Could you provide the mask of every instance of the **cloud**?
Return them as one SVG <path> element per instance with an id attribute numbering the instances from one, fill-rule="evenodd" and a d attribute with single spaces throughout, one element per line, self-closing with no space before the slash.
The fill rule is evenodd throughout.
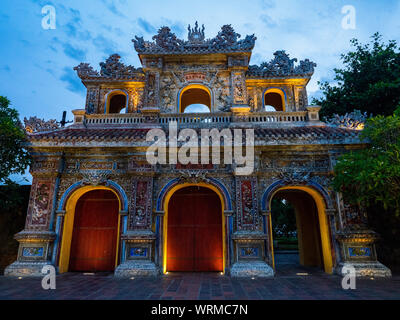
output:
<path id="1" fill-rule="evenodd" d="M 271 29 L 276 27 L 277 25 L 277 24 L 269 15 L 265 14 L 264 14 L 260 16 L 261 21 L 266 25 L 266 27 L 270 28 Z"/>
<path id="2" fill-rule="evenodd" d="M 63 73 L 60 78 L 60 80 L 67 83 L 67 89 L 71 91 L 79 94 L 84 95 L 85 91 L 85 89 L 84 85 L 83 85 L 73 69 L 69 67 L 64 67 L 63 69 Z"/>
<path id="3" fill-rule="evenodd" d="M 84 61 L 86 58 L 86 50 L 83 50 L 72 47 L 69 43 L 65 43 L 63 46 L 64 50 L 64 53 L 68 56 L 76 60 L 80 61 Z"/>
<path id="4" fill-rule="evenodd" d="M 94 38 L 92 42 L 97 49 L 107 54 L 111 54 L 115 53 L 117 48 L 117 44 L 113 41 L 108 38 L 106 38 L 102 35 L 98 35 L 98 36 Z"/>
<path id="5" fill-rule="evenodd" d="M 147 33 L 152 34 L 156 33 L 156 28 L 151 24 L 147 21 L 141 18 L 140 17 L 137 21 L 139 26 Z"/>
<path id="6" fill-rule="evenodd" d="M 0 70 L 8 72 L 12 71 L 11 70 L 11 68 L 7 65 L 3 66 L 2 67 L 1 65 Z"/>
<path id="7" fill-rule="evenodd" d="M 127 18 L 124 13 L 119 10 L 116 6 L 114 2 L 109 3 L 107 0 L 102 0 L 103 4 L 107 7 L 109 11 L 118 16 L 125 18 Z M 124 4 L 124 2 L 121 3 Z"/>

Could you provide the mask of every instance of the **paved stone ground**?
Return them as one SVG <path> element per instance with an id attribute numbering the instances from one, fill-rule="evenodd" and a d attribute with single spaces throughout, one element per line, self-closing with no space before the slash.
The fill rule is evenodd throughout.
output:
<path id="1" fill-rule="evenodd" d="M 294 254 L 276 258 L 277 268 L 277 274 L 275 278 L 269 279 L 235 279 L 215 273 L 172 273 L 156 279 L 137 278 L 133 279 L 117 279 L 111 274 L 103 274 L 87 275 L 76 273 L 68 273 L 57 276 L 57 290 L 43 290 L 41 286 L 41 279 L 24 278 L 19 280 L 0 276 L 0 299 L 37 299 L 41 300 L 66 299 L 89 299 L 93 300 L 104 299 L 139 299 L 194 300 L 198 299 L 205 300 L 254 300 L 267 299 L 271 300 L 288 299 L 305 299 L 309 300 L 322 299 L 400 299 L 400 275 L 395 275 L 391 280 L 357 280 L 357 290 L 342 290 L 341 285 L 341 277 L 334 275 L 327 275 L 321 270 L 314 268 L 306 268 L 292 263 L 297 260 Z M 297 275 L 297 273 L 308 273 L 308 275 Z"/>

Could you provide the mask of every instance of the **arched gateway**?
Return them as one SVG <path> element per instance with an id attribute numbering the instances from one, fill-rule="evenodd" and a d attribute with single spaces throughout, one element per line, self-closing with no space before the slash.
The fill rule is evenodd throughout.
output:
<path id="1" fill-rule="evenodd" d="M 306 265 L 314 264 L 329 273 L 341 273 L 342 266 L 355 265 L 357 275 L 390 276 L 390 271 L 378 262 L 375 250 L 376 234 L 368 228 L 361 210 L 344 202 L 342 195 L 331 190 L 334 162 L 346 151 L 366 147 L 360 140 L 358 130 L 326 124 L 319 119 L 320 106 L 308 106 L 307 87 L 317 64 L 307 59 L 298 62 L 282 49 L 259 65 L 249 65 L 256 38 L 254 34 L 242 37 L 229 25 L 224 25 L 215 37 L 206 40 L 204 30 L 196 24 L 194 28 L 190 27 L 187 39 L 180 39 L 167 27 L 160 28 L 151 42 L 137 36 L 133 42 L 141 64 L 140 68 L 124 64 L 118 54 L 113 54 L 96 70 L 86 62 L 74 67 L 87 90 L 85 106 L 73 111 L 74 123 L 66 127 L 58 127 L 56 122 L 39 121 L 35 118 L 26 121 L 30 152 L 34 160 L 30 169 L 33 178 L 25 228 L 14 237 L 20 242 L 17 260 L 7 268 L 4 274 L 12 276 L 41 275 L 43 265 L 53 264 L 59 272 L 113 271 L 116 277 L 154 276 L 175 271 L 205 271 L 222 272 L 233 277 L 272 277 L 279 269 L 274 252 L 270 203 L 275 196 L 292 202 L 297 219 L 299 239 L 299 263 Z M 160 143 L 159 153 L 165 152 L 167 163 L 149 163 L 146 150 L 155 143 Z M 190 151 L 184 161 L 179 161 L 186 149 Z M 196 156 L 201 145 L 204 157 Z M 199 104 L 209 112 L 200 113 Z M 197 135 L 204 144 L 196 144 Z M 247 170 L 242 170 L 243 159 Z"/>
<path id="2" fill-rule="evenodd" d="M 167 201 L 167 209 L 165 217 L 164 238 L 165 243 L 166 271 L 213 271 L 224 272 L 224 267 L 223 245 L 224 241 L 224 217 L 222 209 L 223 205 L 220 198 L 217 193 L 207 187 L 191 186 L 187 186 L 175 191 Z"/>

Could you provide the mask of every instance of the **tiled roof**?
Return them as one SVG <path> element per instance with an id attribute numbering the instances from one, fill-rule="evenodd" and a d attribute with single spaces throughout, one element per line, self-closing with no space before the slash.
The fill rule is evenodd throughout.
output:
<path id="1" fill-rule="evenodd" d="M 146 135 L 150 128 L 66 128 L 50 132 L 43 132 L 29 135 L 30 141 L 34 144 L 37 142 L 55 142 L 59 145 L 64 142 L 67 144 L 77 142 L 99 142 L 103 141 L 108 142 L 145 142 Z M 290 140 L 315 141 L 327 142 L 327 140 L 350 139 L 357 140 L 359 132 L 355 130 L 326 126 L 305 126 L 303 127 L 265 128 L 255 128 L 255 138 L 256 142 L 266 142 L 283 140 L 286 141 Z M 200 129 L 197 129 L 199 135 L 200 137 Z M 167 135 L 168 130 L 165 130 Z M 234 127 L 229 128 L 234 129 Z"/>

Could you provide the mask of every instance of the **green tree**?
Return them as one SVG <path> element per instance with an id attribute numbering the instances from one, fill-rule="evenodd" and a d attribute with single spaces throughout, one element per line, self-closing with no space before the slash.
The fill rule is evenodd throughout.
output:
<path id="1" fill-rule="evenodd" d="M 26 135 L 19 118 L 18 112 L 14 109 L 10 107 L 10 102 L 6 97 L 0 96 L 0 184 L 8 187 L 0 189 L 0 207 L 4 210 L 13 206 L 14 206 L 16 201 L 18 202 L 18 185 L 13 182 L 10 178 L 10 174 L 23 174 L 31 162 L 31 158 L 28 152 L 24 146 L 26 142 Z"/>
<path id="2" fill-rule="evenodd" d="M 323 97 L 319 99 L 313 99 L 313 103 L 322 106 L 321 113 L 322 117 L 330 117 L 334 114 L 343 115 L 356 109 L 369 114 L 378 115 L 392 115 L 394 111 L 400 102 L 400 53 L 398 45 L 394 40 L 390 41 L 386 44 L 382 41 L 382 37 L 378 32 L 372 36 L 372 42 L 363 46 L 357 39 L 350 40 L 353 50 L 340 56 L 345 68 L 339 69 L 334 69 L 335 74 L 334 83 L 323 82 L 319 82 Z"/>
<path id="3" fill-rule="evenodd" d="M 361 205 L 366 208 L 376 205 L 381 205 L 386 210 L 390 212 L 394 212 L 398 218 L 400 215 L 400 106 L 393 115 L 385 117 L 381 115 L 368 119 L 360 138 L 369 143 L 366 148 L 344 154 L 338 161 L 335 167 L 335 176 L 333 182 L 334 187 L 336 191 L 341 191 L 346 200 L 352 203 Z"/>

